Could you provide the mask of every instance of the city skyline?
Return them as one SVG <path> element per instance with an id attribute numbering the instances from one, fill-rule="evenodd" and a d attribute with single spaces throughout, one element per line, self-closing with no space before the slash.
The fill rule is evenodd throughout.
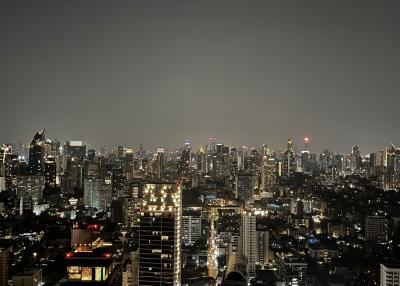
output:
<path id="1" fill-rule="evenodd" d="M 63 141 L 69 138 L 106 146 L 140 144 L 147 146 L 162 145 L 168 148 L 179 146 L 188 138 L 197 146 L 203 144 L 212 135 L 223 143 L 256 146 L 267 144 L 278 149 L 290 137 L 296 138 L 296 143 L 305 136 L 311 136 L 311 148 L 317 152 L 325 148 L 344 153 L 357 144 L 363 153 L 374 152 L 391 143 L 399 144 L 400 136 L 396 131 L 400 65 L 400 22 L 398 2 L 334 2 L 307 1 L 302 3 L 274 2 L 174 2 L 132 2 L 113 5 L 70 2 L 58 5 L 50 1 L 36 2 L 7 2 L 0 3 L 0 33 L 3 39 L 0 49 L 0 94 L 7 107 L 3 109 L 0 118 L 4 123 L 0 137 L 3 144 L 14 139 L 29 142 L 32 131 L 46 127 L 51 137 Z"/>
<path id="2" fill-rule="evenodd" d="M 318 153 L 324 152 L 326 150 L 339 154 L 349 154 L 354 146 L 361 148 L 357 145 L 349 145 L 347 150 L 340 152 L 338 150 L 326 148 L 318 149 L 313 148 L 313 141 L 311 137 L 307 136 L 300 138 L 289 137 L 278 146 L 273 146 L 269 144 L 246 145 L 242 144 L 234 143 L 231 144 L 219 139 L 214 136 L 209 137 L 207 141 L 203 139 L 203 143 L 195 144 L 189 139 L 182 141 L 179 145 L 170 147 L 162 144 L 153 143 L 148 146 L 141 143 L 105 145 L 98 142 L 93 144 L 82 139 L 72 138 L 61 140 L 58 138 L 52 138 L 51 135 L 47 136 L 46 128 L 40 129 L 46 134 L 46 140 L 57 141 L 61 143 L 72 142 L 82 143 L 89 149 L 99 150 L 103 149 L 107 152 L 117 152 L 117 148 L 121 146 L 125 148 L 132 148 L 136 151 L 143 147 L 147 151 L 156 151 L 161 148 L 169 152 L 173 152 L 182 148 L 189 144 L 193 151 L 198 151 L 206 147 L 210 148 L 209 144 L 211 139 L 214 139 L 214 144 L 222 144 L 226 147 L 232 148 L 236 148 L 259 149 L 265 146 L 275 151 L 282 151 L 286 149 L 289 140 L 293 140 L 293 145 L 295 152 L 301 152 L 302 150 L 306 150 Z M 21 147 L 25 146 L 25 150 L 28 150 L 30 140 L 23 141 L 21 140 L 10 140 L 1 143 L 5 145 L 9 144 L 14 145 Z M 386 144 L 382 143 L 380 148 L 372 151 L 360 150 L 361 154 L 367 155 L 379 151 L 381 151 L 390 146 L 399 146 L 391 142 Z"/>

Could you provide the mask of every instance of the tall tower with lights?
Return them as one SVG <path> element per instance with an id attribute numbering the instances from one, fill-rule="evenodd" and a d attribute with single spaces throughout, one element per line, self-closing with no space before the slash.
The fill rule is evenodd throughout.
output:
<path id="1" fill-rule="evenodd" d="M 294 147 L 294 143 L 293 138 L 289 138 L 287 142 L 287 148 L 285 152 L 284 151 L 283 162 L 283 167 L 282 174 L 287 177 L 289 177 L 293 175 L 293 174 L 296 170 L 296 161 Z"/>
<path id="2" fill-rule="evenodd" d="M 139 228 L 139 266 L 138 285 L 171 285 L 176 286 L 180 285 L 181 267 L 181 188 L 179 184 L 171 183 L 145 183 L 143 193 L 138 196 L 141 197 Z"/>

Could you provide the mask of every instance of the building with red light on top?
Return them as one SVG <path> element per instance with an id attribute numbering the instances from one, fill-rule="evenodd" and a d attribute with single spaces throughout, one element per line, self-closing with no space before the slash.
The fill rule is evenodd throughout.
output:
<path id="1" fill-rule="evenodd" d="M 110 285 L 113 283 L 115 275 L 116 260 L 113 254 L 112 244 L 105 242 L 99 237 L 101 226 L 96 224 L 74 224 L 71 233 L 71 244 L 73 248 L 70 252 L 66 253 L 65 258 L 67 269 L 67 276 L 60 284 L 64 286 L 67 285 L 76 285 L 84 283 L 87 285 Z"/>

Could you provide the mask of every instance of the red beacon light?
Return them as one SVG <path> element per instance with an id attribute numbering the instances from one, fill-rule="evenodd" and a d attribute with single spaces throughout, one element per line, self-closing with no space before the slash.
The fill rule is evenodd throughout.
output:
<path id="1" fill-rule="evenodd" d="M 65 258 L 69 258 L 73 256 L 73 253 L 69 252 L 68 253 L 67 252 L 65 256 L 67 257 Z"/>
<path id="2" fill-rule="evenodd" d="M 103 257 L 108 258 L 112 257 L 111 256 L 111 254 L 107 252 L 103 254 Z"/>

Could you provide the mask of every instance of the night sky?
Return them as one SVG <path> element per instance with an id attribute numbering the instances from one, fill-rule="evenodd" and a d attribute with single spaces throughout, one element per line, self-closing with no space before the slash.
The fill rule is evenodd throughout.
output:
<path id="1" fill-rule="evenodd" d="M 362 152 L 381 150 L 388 143 L 400 144 L 399 120 L 400 94 L 400 1 L 178 1 L 0 1 L 0 77 L 1 113 L 0 143 L 16 140 L 29 142 L 37 130 L 46 127 L 48 138 L 83 140 L 92 146 L 132 145 L 137 146 L 141 143 L 148 147 L 164 146 L 171 149 L 182 145 L 189 138 L 196 148 L 211 136 L 228 145 L 237 145 L 284 147 L 287 138 L 293 136 L 298 142 L 306 135 L 311 136 L 311 150 L 318 151 L 325 147 L 340 152 L 349 152 L 351 145 L 359 145 Z"/>

